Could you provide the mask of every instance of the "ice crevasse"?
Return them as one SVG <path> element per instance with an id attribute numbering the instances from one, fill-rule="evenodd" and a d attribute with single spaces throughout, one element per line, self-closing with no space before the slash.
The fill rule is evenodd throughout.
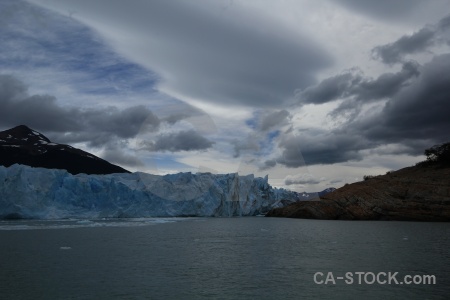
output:
<path id="1" fill-rule="evenodd" d="M 7 168 L 0 165 L 0 218 L 58 219 L 63 218 L 105 218 L 128 217 L 154 217 L 213 216 L 217 217 L 234 216 L 250 216 L 264 213 L 272 208 L 282 206 L 282 203 L 297 201 L 300 195 L 295 192 L 271 187 L 268 183 L 268 177 L 262 178 L 251 175 L 241 176 L 236 173 L 226 174 L 196 173 L 180 173 L 161 176 L 138 172 L 129 174 L 121 173 L 102 175 L 71 174 L 64 170 L 35 168 L 17 164 Z"/>

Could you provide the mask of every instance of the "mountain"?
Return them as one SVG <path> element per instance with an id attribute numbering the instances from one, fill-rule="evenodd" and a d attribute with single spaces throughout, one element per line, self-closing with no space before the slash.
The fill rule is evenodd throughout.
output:
<path id="1" fill-rule="evenodd" d="M 194 216 L 209 217 L 252 216 L 268 212 L 271 208 L 283 206 L 282 201 L 294 202 L 299 199 L 298 193 L 271 187 L 268 183 L 268 177 L 256 178 L 252 175 L 240 176 L 236 173 L 230 174 L 192 173 L 181 173 L 161 176 L 137 172 L 132 174 L 120 173 L 103 175 L 71 174 L 63 170 L 38 168 L 15 164 L 7 168 L 0 165 L 0 219 L 20 219 L 103 218 L 138 217 L 179 217 Z"/>
<path id="2" fill-rule="evenodd" d="M 297 193 L 298 197 L 299 198 L 294 201 L 292 199 L 288 200 L 283 200 L 284 207 L 286 205 L 292 204 L 294 202 L 301 201 L 305 201 L 315 199 L 315 198 L 323 196 L 336 190 L 334 187 L 329 187 L 331 188 L 327 188 L 319 192 L 305 192 Z"/>
<path id="3" fill-rule="evenodd" d="M 80 173 L 93 174 L 129 173 L 130 172 L 116 165 L 110 163 L 90 153 L 72 147 L 68 145 L 54 143 L 42 134 L 24 125 L 20 125 L 11 129 L 0 132 L 0 165 L 8 167 L 14 164 L 21 164 L 33 167 L 39 167 L 51 169 L 63 169 L 72 174 L 76 174 Z"/>
<path id="4" fill-rule="evenodd" d="M 329 187 L 331 188 L 327 188 L 322 191 L 317 193 L 319 197 L 322 197 L 330 193 L 335 191 L 337 189 L 333 187 Z"/>
<path id="5" fill-rule="evenodd" d="M 415 166 L 406 168 L 380 176 L 367 176 L 364 181 L 346 185 L 313 201 L 301 201 L 284 207 L 271 210 L 266 216 L 271 217 L 282 217 L 316 219 L 366 220 L 401 220 L 424 221 L 450 221 L 450 168 L 448 164 L 435 163 L 430 160 Z"/>

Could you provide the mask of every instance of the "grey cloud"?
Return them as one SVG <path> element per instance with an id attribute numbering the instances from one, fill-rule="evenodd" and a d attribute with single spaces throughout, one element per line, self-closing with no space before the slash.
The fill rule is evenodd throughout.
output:
<path id="1" fill-rule="evenodd" d="M 143 106 L 137 106 L 120 110 L 114 107 L 110 107 L 103 110 L 99 109 L 84 110 L 79 108 L 72 108 L 60 106 L 54 97 L 49 95 L 29 95 L 26 86 L 20 81 L 11 75 L 0 75 L 0 126 L 11 127 L 21 124 L 26 124 L 31 127 L 44 132 L 56 142 L 65 143 L 87 142 L 92 146 L 101 146 L 106 144 L 110 141 L 119 138 L 127 139 L 136 136 L 139 132 L 147 130 L 154 131 L 158 128 L 160 121 L 150 110 Z"/>
<path id="2" fill-rule="evenodd" d="M 119 110 L 117 107 L 110 107 L 101 112 L 100 115 L 98 111 L 89 112 L 89 111 L 84 112 L 82 116 L 85 119 L 83 121 L 91 127 L 103 132 L 111 133 L 123 138 L 128 138 L 136 136 L 141 131 L 155 131 L 158 127 L 161 121 L 151 111 L 144 106 L 140 105 Z"/>
<path id="3" fill-rule="evenodd" d="M 313 103 L 314 104 L 320 104 L 336 100 L 340 98 L 347 97 L 351 94 L 351 90 L 355 87 L 354 86 L 360 83 L 362 79 L 362 75 L 351 73 L 343 73 L 326 79 L 322 81 L 317 85 L 306 88 L 304 91 L 298 90 L 296 91 L 296 95 L 300 102 L 300 103 L 305 104 Z"/>
<path id="4" fill-rule="evenodd" d="M 203 118 L 208 117 L 207 113 L 203 110 L 183 102 L 180 102 L 175 105 L 171 105 L 167 104 L 162 111 L 165 117 L 161 117 L 161 121 L 172 125 L 183 120 L 190 119 L 189 121 L 192 123 L 192 118 Z"/>
<path id="5" fill-rule="evenodd" d="M 260 170 L 266 170 L 274 167 L 278 164 L 277 163 L 276 159 L 272 159 L 270 160 L 266 160 L 263 164 L 259 169 Z"/>
<path id="6" fill-rule="evenodd" d="M 140 167 L 145 165 L 139 158 L 133 155 L 127 154 L 117 149 L 109 149 L 105 151 L 104 151 L 102 155 L 102 158 L 112 163 L 113 163 L 124 166 L 135 167 Z"/>
<path id="7" fill-rule="evenodd" d="M 78 109 L 63 108 L 57 105 L 56 100 L 53 96 L 47 95 L 28 95 L 26 86 L 20 81 L 14 77 L 9 75 L 0 75 L 0 124 L 4 126 L 14 126 L 18 124 L 27 124 L 32 127 L 46 131 L 56 131 L 81 130 L 82 126 L 78 123 L 77 116 L 82 112 Z"/>
<path id="8" fill-rule="evenodd" d="M 440 20 L 437 25 L 438 31 L 442 34 L 448 33 L 447 31 L 450 29 L 450 15 Z M 448 34 L 447 35 L 448 38 Z M 448 43 L 448 40 L 447 41 Z"/>
<path id="9" fill-rule="evenodd" d="M 434 0 L 394 0 L 396 1 L 388 0 L 379 0 L 375 1 L 371 0 L 331 0 L 341 4 L 348 8 L 353 10 L 373 17 L 378 19 L 380 18 L 388 20 L 393 20 L 398 21 L 407 18 L 421 3 L 428 2 L 438 2 Z"/>
<path id="10" fill-rule="evenodd" d="M 189 117 L 189 115 L 188 114 L 181 113 L 179 114 L 175 114 L 169 115 L 169 116 L 164 118 L 162 121 L 164 121 L 172 125 L 180 121 Z"/>
<path id="11" fill-rule="evenodd" d="M 410 36 L 405 36 L 393 43 L 381 46 L 375 47 L 372 51 L 375 58 L 381 59 L 384 63 L 388 64 L 392 64 L 400 62 L 405 54 L 411 54 L 423 51 L 429 47 L 434 44 L 434 40 L 435 32 L 429 28 L 424 28 Z"/>
<path id="12" fill-rule="evenodd" d="M 260 148 L 258 144 L 257 137 L 256 135 L 252 135 L 243 140 L 238 140 L 236 139 L 231 142 L 234 147 L 234 157 L 238 157 L 245 151 L 251 151 L 256 152 L 260 150 Z"/>
<path id="13" fill-rule="evenodd" d="M 88 146 L 91 147 L 99 148 L 103 146 L 109 147 L 111 143 L 114 143 L 115 136 L 114 136 L 109 133 L 93 131 L 81 130 L 79 131 L 55 132 L 51 132 L 44 131 L 45 133 L 52 141 L 64 144 L 71 144 L 83 142 L 87 143 Z M 39 130 L 38 127 L 30 126 Z"/>
<path id="14" fill-rule="evenodd" d="M 433 45 L 444 43 L 442 42 L 450 43 L 450 15 L 440 20 L 435 26 L 429 25 L 410 35 L 406 35 L 394 42 L 389 44 L 375 47 L 372 51 L 373 56 L 388 64 L 401 63 L 406 55 L 425 51 Z"/>
<path id="15" fill-rule="evenodd" d="M 252 120 L 252 128 L 256 130 L 250 134 L 244 139 L 241 140 L 235 139 L 231 142 L 234 147 L 234 157 L 238 157 L 241 156 L 242 152 L 254 152 L 252 153 L 263 152 L 272 147 L 271 143 L 273 139 L 279 135 L 281 126 L 291 125 L 291 114 L 286 110 L 280 110 L 278 111 L 272 111 L 258 112 L 255 117 L 258 120 Z M 260 167 L 261 170 L 269 168 L 275 165 L 273 161 Z"/>
<path id="16" fill-rule="evenodd" d="M 359 114 L 364 104 L 375 101 L 392 98 L 400 92 L 404 88 L 408 87 L 420 74 L 420 68 L 418 64 L 412 61 L 404 63 L 402 70 L 396 73 L 386 73 L 381 75 L 375 80 L 361 78 L 358 83 L 351 86 L 348 91 L 345 92 L 347 97 L 351 97 L 344 101 L 335 109 L 329 114 L 333 118 L 345 116 L 349 120 L 351 120 Z"/>
<path id="17" fill-rule="evenodd" d="M 352 98 L 356 104 L 356 101 L 366 102 L 388 98 L 393 96 L 410 83 L 410 80 L 419 75 L 419 67 L 417 63 L 410 61 L 404 63 L 401 71 L 394 73 L 386 73 L 381 75 L 375 79 L 368 78 L 359 70 L 355 70 L 331 77 L 324 80 L 315 86 L 309 87 L 302 91 L 298 91 L 296 95 L 300 104 L 320 104 L 346 98 Z"/>
<path id="18" fill-rule="evenodd" d="M 322 130 L 312 130 L 303 132 L 296 135 L 288 135 L 284 137 L 279 146 L 283 151 L 281 156 L 277 159 L 277 163 L 284 165 L 291 168 L 295 168 L 307 165 L 322 164 L 331 164 L 353 160 L 359 160 L 363 158 L 358 151 L 369 147 L 369 143 L 360 137 L 347 134 L 343 132 L 330 132 Z"/>
<path id="19" fill-rule="evenodd" d="M 274 107 L 290 98 L 295 89 L 308 86 L 314 82 L 316 72 L 332 64 L 332 57 L 309 37 L 289 30 L 282 24 L 261 16 L 240 6 L 235 9 L 228 9 L 226 16 L 220 16 L 221 8 L 215 1 L 188 1 L 176 0 L 134 1 L 133 5 L 117 0 L 82 1 L 74 0 L 42 1 L 35 0 L 51 9 L 59 8 L 59 12 L 66 12 L 69 7 L 77 11 L 73 17 L 78 18 L 106 36 L 120 52 L 161 75 L 160 89 L 170 94 L 223 105 L 227 104 L 269 106 Z"/>
<path id="20" fill-rule="evenodd" d="M 303 174 L 299 174 L 292 176 L 290 175 L 286 177 L 284 181 L 285 185 L 294 185 L 301 184 L 299 185 L 312 184 L 318 184 L 322 182 L 323 180 L 318 179 L 312 175 L 307 173 Z"/>
<path id="21" fill-rule="evenodd" d="M 261 121 L 261 125 L 260 128 L 263 132 L 264 131 L 268 130 L 276 126 L 286 122 L 289 119 L 290 115 L 288 111 L 284 110 L 279 110 L 281 111 L 276 111 L 268 114 L 263 117 Z"/>
<path id="22" fill-rule="evenodd" d="M 419 75 L 419 65 L 412 61 L 403 63 L 402 70 L 396 73 L 385 73 L 381 75 L 375 80 L 364 80 L 356 87 L 355 92 L 358 98 L 365 100 L 374 99 L 381 99 L 393 96 L 403 87 L 407 85 L 409 80 Z"/>
<path id="23" fill-rule="evenodd" d="M 144 148 L 153 151 L 164 151 L 175 152 L 184 151 L 205 150 L 213 146 L 213 142 L 202 136 L 194 130 L 190 130 L 186 131 L 182 131 L 175 133 L 166 134 L 162 134 L 157 137 L 155 141 L 144 142 Z"/>
<path id="24" fill-rule="evenodd" d="M 340 183 L 344 181 L 341 179 L 334 179 L 336 180 L 332 180 L 328 183 L 333 184 Z"/>
<path id="25" fill-rule="evenodd" d="M 335 120 L 344 120 L 348 122 L 356 118 L 361 111 L 363 107 L 363 103 L 354 99 L 347 99 L 339 104 L 336 108 L 331 111 L 328 115 L 329 116 Z"/>

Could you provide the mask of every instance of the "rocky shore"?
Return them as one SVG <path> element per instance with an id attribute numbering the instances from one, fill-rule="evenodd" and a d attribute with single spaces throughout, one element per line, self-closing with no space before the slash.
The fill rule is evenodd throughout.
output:
<path id="1" fill-rule="evenodd" d="M 347 185 L 314 201 L 301 201 L 282 208 L 273 209 L 265 216 L 270 217 L 279 217 L 336 220 L 399 220 L 422 221 L 450 221 L 450 166 L 446 165 L 427 163 L 422 163 L 417 166 L 409 167 L 383 175 L 367 178 L 363 181 Z"/>

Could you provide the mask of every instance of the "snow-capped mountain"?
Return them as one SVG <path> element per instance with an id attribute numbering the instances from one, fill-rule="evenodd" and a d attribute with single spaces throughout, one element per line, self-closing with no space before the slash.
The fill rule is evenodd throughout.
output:
<path id="1" fill-rule="evenodd" d="M 8 168 L 0 166 L 0 219 L 22 218 L 41 219 L 125 217 L 158 217 L 205 216 L 211 217 L 238 216 L 251 216 L 265 213 L 274 208 L 283 206 L 300 200 L 299 193 L 271 187 L 268 183 L 268 177 L 256 178 L 252 175 L 240 176 L 236 173 L 226 174 L 196 173 L 198 174 L 183 173 L 161 176 L 143 173 L 120 173 L 104 175 L 70 174 L 64 170 L 37 168 L 16 164 Z"/>
<path id="2" fill-rule="evenodd" d="M 46 137 L 37 131 L 31 129 L 24 125 L 20 125 L 11 129 L 0 132 L 0 164 L 7 167 L 17 163 L 34 167 L 40 167 L 52 169 L 63 169 L 73 174 L 84 173 L 91 174 L 129 173 L 128 171 L 118 166 L 112 164 L 90 153 L 72 147 L 68 145 L 53 143 Z"/>
<path id="3" fill-rule="evenodd" d="M 328 188 L 326 188 L 326 189 L 322 191 L 317 193 L 319 197 L 325 196 L 325 195 L 330 193 L 336 190 L 336 188 L 332 187 Z"/>
<path id="4" fill-rule="evenodd" d="M 332 187 L 328 188 L 327 188 L 319 192 L 305 192 L 297 193 L 299 201 L 300 200 L 316 200 L 321 197 L 336 190 L 336 188 Z M 290 201 L 284 201 L 286 205 L 290 204 L 293 202 L 287 203 Z"/>

